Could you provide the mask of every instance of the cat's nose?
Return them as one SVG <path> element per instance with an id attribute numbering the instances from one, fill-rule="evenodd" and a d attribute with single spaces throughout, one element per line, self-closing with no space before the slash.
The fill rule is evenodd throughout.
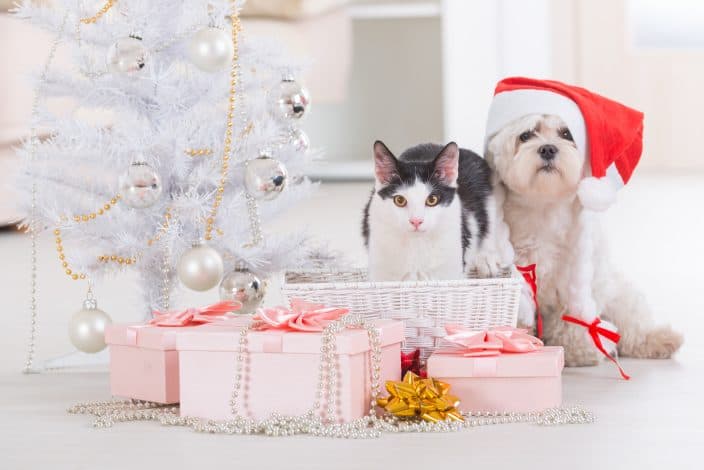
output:
<path id="1" fill-rule="evenodd" d="M 414 227 L 417 231 L 422 223 L 423 223 L 424 219 L 419 217 L 413 217 L 409 219 L 409 223 L 414 226 Z"/>
<path id="2" fill-rule="evenodd" d="M 558 148 L 554 145 L 550 144 L 546 144 L 539 147 L 538 149 L 538 153 L 543 160 L 549 161 L 553 160 L 556 156 L 558 152 Z"/>

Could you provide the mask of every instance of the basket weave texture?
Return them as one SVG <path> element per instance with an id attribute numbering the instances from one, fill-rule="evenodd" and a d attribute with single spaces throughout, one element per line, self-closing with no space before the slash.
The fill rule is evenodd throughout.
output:
<path id="1" fill-rule="evenodd" d="M 369 282 L 365 270 L 339 272 L 319 271 L 287 272 L 282 290 L 287 300 L 298 298 L 332 307 L 342 307 L 370 319 L 382 318 L 404 320 L 406 339 L 403 350 L 408 352 L 419 348 L 423 362 L 437 348 L 441 346 L 445 335 L 444 324 L 458 324 L 477 330 L 498 326 L 516 326 L 521 284 L 520 280 L 508 271 L 495 278 L 483 278 L 470 277 L 461 280 L 433 281 Z"/>

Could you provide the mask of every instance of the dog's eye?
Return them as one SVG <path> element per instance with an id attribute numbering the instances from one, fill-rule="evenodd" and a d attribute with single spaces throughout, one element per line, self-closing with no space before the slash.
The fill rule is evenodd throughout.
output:
<path id="1" fill-rule="evenodd" d="M 571 133 L 568 128 L 564 128 L 559 131 L 559 133 L 560 137 L 564 139 L 569 141 L 573 141 L 573 137 Z"/>
<path id="2" fill-rule="evenodd" d="M 398 207 L 402 207 L 406 206 L 407 202 L 407 201 L 405 197 L 400 195 L 396 195 L 395 197 L 394 195 L 393 201 Z"/>
<path id="3" fill-rule="evenodd" d="M 426 205 L 430 207 L 436 206 L 439 202 L 439 200 L 438 196 L 434 195 L 429 195 L 426 200 Z"/>
<path id="4" fill-rule="evenodd" d="M 531 131 L 526 131 L 519 135 L 519 140 L 522 142 L 526 142 L 531 139 L 534 135 L 535 134 Z"/>

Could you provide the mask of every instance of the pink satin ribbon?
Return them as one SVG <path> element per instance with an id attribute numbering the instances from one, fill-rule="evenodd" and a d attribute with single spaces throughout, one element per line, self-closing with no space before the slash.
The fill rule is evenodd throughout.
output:
<path id="1" fill-rule="evenodd" d="M 224 320 L 227 313 L 239 310 L 243 304 L 237 301 L 222 301 L 222 302 L 199 308 L 190 308 L 182 311 L 174 312 L 167 312 L 153 311 L 154 318 L 149 321 L 149 325 L 164 327 L 176 327 L 195 326 L 207 323 L 212 323 Z"/>
<path id="2" fill-rule="evenodd" d="M 536 351 L 543 347 L 542 341 L 537 338 L 526 333 L 527 330 L 510 327 L 497 327 L 478 332 L 459 325 L 444 325 L 448 335 L 444 338 L 453 347 L 437 351 L 446 354 L 456 354 L 468 357 L 495 356 L 505 353 L 523 353 Z"/>
<path id="3" fill-rule="evenodd" d="M 292 299 L 291 304 L 291 310 L 285 307 L 263 308 L 259 309 L 253 319 L 255 322 L 255 329 L 262 330 L 280 330 L 289 331 L 320 332 L 329 324 L 349 312 L 349 309 L 328 307 L 307 302 L 301 299 Z"/>

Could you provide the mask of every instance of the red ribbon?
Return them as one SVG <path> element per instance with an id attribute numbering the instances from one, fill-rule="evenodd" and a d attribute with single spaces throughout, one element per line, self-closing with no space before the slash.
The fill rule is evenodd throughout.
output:
<path id="1" fill-rule="evenodd" d="M 539 307 L 537 296 L 537 285 L 536 264 L 530 264 L 532 265 L 520 266 L 516 265 L 516 267 L 523 276 L 525 280 L 531 289 L 536 311 L 536 330 L 538 338 L 543 338 L 543 319 Z"/>
<path id="2" fill-rule="evenodd" d="M 615 343 L 618 343 L 621 335 L 616 332 L 598 326 L 601 321 L 597 316 L 591 324 L 581 319 L 567 315 L 563 315 L 562 320 L 571 323 L 587 328 L 589 334 L 598 350 L 606 357 L 616 365 L 623 379 L 629 380 L 630 376 L 626 374 L 616 358 L 609 354 L 604 347 L 601 340 L 601 336 Z"/>

